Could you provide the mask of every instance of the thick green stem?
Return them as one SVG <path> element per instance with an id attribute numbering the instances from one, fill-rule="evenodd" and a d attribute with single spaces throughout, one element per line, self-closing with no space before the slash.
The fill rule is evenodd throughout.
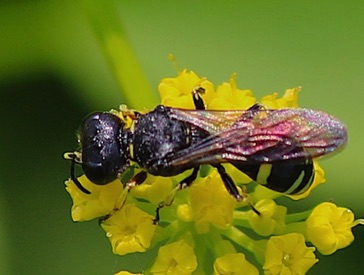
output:
<path id="1" fill-rule="evenodd" d="M 266 242 L 265 240 L 261 241 L 257 241 L 251 238 L 247 235 L 239 230 L 238 228 L 234 227 L 230 227 L 230 228 L 226 230 L 221 232 L 222 234 L 246 250 L 247 250 L 253 254 L 254 254 L 258 262 L 263 263 L 264 259 L 264 255 L 266 244 L 265 246 Z"/>
<path id="2" fill-rule="evenodd" d="M 233 213 L 233 215 L 234 225 L 243 226 L 241 227 L 251 228 L 251 227 L 248 220 L 250 215 L 248 211 L 239 211 L 235 210 Z"/>
<path id="3" fill-rule="evenodd" d="M 311 214 L 312 210 L 308 210 L 306 211 L 297 213 L 289 214 L 286 217 L 286 222 L 287 224 L 290 223 L 306 220 L 309 216 Z"/>
<path id="4" fill-rule="evenodd" d="M 308 239 L 307 234 L 307 229 L 306 222 L 304 221 L 300 222 L 292 223 L 286 225 L 285 232 L 285 234 L 294 233 L 300 233 L 304 235 L 306 239 Z"/>
<path id="5" fill-rule="evenodd" d="M 85 1 L 82 6 L 86 12 L 87 16 L 90 20 L 92 26 L 106 59 L 110 65 L 112 71 L 115 75 L 119 85 L 124 93 L 128 103 L 134 108 L 153 107 L 158 101 L 156 95 L 152 90 L 131 47 L 123 30 L 117 9 L 116 1 L 106 1 L 96 0 L 89 2 Z M 146 102 L 149 106 L 146 107 Z"/>

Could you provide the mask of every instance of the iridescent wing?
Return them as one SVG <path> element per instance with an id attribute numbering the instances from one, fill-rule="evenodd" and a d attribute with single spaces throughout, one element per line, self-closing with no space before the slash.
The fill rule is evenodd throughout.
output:
<path id="1" fill-rule="evenodd" d="M 172 166 L 178 166 L 193 162 L 195 164 L 209 164 L 232 161 L 270 163 L 285 160 L 291 160 L 301 158 L 313 158 L 325 155 L 343 146 L 347 140 L 347 133 L 345 125 L 335 118 L 325 113 L 308 109 L 251 110 L 241 111 L 208 111 L 175 109 L 171 108 L 171 116 L 176 119 L 199 128 L 209 133 L 208 137 L 193 145 L 174 154 L 167 162 Z"/>

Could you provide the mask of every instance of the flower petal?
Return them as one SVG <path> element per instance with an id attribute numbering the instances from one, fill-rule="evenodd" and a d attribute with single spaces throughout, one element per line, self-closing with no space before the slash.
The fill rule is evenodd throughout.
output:
<path id="1" fill-rule="evenodd" d="M 214 275 L 237 274 L 254 275 L 258 275 L 259 273 L 258 269 L 256 267 L 246 260 L 245 255 L 241 253 L 228 253 L 230 254 L 225 254 L 225 255 L 216 259 L 214 265 Z"/>
<path id="2" fill-rule="evenodd" d="M 192 274 L 192 272 L 196 270 L 197 266 L 197 259 L 194 253 L 193 249 L 186 241 L 182 239 L 182 240 L 162 246 L 159 249 L 157 258 L 151 269 L 151 273 L 156 274 L 178 274 L 185 275 Z"/>
<path id="3" fill-rule="evenodd" d="M 265 262 L 263 266 L 264 272 L 266 274 L 305 274 L 318 260 L 313 252 L 314 248 L 306 247 L 305 240 L 302 234 L 292 233 L 287 235 L 275 236 L 271 237 L 267 243 L 267 247 L 265 255 Z"/>
<path id="4" fill-rule="evenodd" d="M 81 176 L 78 179 L 83 186 L 92 193 L 90 194 L 86 194 L 79 190 L 73 182 L 72 180 L 66 181 L 66 190 L 70 195 L 73 201 L 71 212 L 72 217 L 73 221 L 85 221 L 104 216 L 108 214 L 113 210 L 116 203 L 123 189 L 123 186 L 120 180 L 116 180 L 106 185 L 97 185 L 89 181 L 85 175 Z"/>
<path id="5" fill-rule="evenodd" d="M 111 243 L 113 249 L 113 253 L 116 254 L 123 255 L 134 252 L 143 252 L 150 246 L 156 227 L 153 222 L 154 218 L 153 216 L 148 214 L 131 204 L 127 204 L 119 210 L 109 217 L 101 222 L 101 226 L 104 230 Z"/>

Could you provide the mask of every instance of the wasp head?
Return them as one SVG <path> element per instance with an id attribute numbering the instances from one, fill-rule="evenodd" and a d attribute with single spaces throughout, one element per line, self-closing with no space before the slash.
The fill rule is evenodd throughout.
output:
<path id="1" fill-rule="evenodd" d="M 124 130 L 124 124 L 119 117 L 108 112 L 95 112 L 86 117 L 81 124 L 79 132 L 79 139 L 81 147 L 81 164 L 87 178 L 94 183 L 100 185 L 106 184 L 114 180 L 125 170 L 128 165 L 128 156 L 126 140 L 126 133 Z"/>

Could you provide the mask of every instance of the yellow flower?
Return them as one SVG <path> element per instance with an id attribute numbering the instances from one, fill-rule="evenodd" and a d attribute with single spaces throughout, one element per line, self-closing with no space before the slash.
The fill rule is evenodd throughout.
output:
<path id="1" fill-rule="evenodd" d="M 146 199 L 150 202 L 155 204 L 165 200 L 172 190 L 173 185 L 171 179 L 166 177 L 159 177 L 153 176 L 148 174 L 148 176 L 146 180 L 143 184 L 137 186 L 131 190 L 131 194 L 136 197 L 138 198 L 142 198 Z"/>
<path id="2" fill-rule="evenodd" d="M 258 215 L 252 210 L 248 211 L 249 219 L 248 217 L 249 223 L 253 230 L 258 234 L 264 236 L 268 236 L 274 234 L 279 234 L 284 232 L 285 226 L 285 220 L 287 211 L 286 207 L 278 205 L 271 199 L 264 199 L 255 204 L 254 207 L 261 213 Z"/>
<path id="3" fill-rule="evenodd" d="M 129 253 L 138 252 L 144 252 L 149 247 L 155 231 L 156 227 L 153 223 L 154 216 L 148 214 L 131 204 L 126 204 L 126 205 L 109 217 L 101 222 L 101 226 L 104 230 L 111 243 L 114 254 L 124 255 Z"/>
<path id="4" fill-rule="evenodd" d="M 354 215 L 352 211 L 346 208 L 338 207 L 334 203 L 324 202 L 315 207 L 306 222 L 309 239 L 317 248 L 322 254 L 328 255 L 334 253 L 336 250 L 341 249 L 349 245 L 354 239 L 351 228 L 362 222 L 361 220 L 354 221 Z"/>
<path id="5" fill-rule="evenodd" d="M 113 210 L 117 200 L 123 189 L 123 186 L 120 180 L 116 180 L 106 185 L 97 185 L 89 181 L 86 176 L 82 176 L 78 178 L 78 179 L 82 185 L 92 193 L 90 194 L 86 194 L 79 190 L 72 180 L 69 180 L 65 182 L 67 192 L 69 193 L 73 201 L 72 209 L 71 210 L 71 214 L 73 221 L 84 221 L 89 220 L 107 215 Z"/>
<path id="6" fill-rule="evenodd" d="M 189 220 L 190 214 L 195 224 L 196 230 L 200 233 L 205 233 L 209 231 L 211 224 L 220 229 L 224 229 L 231 224 L 234 210 L 237 203 L 235 199 L 229 194 L 225 188 L 219 175 L 215 169 L 213 172 L 208 176 L 196 182 L 190 187 L 189 196 L 190 205 L 188 207 L 190 211 L 178 211 L 178 214 L 183 214 L 188 217 L 179 217 L 183 220 Z M 187 206 L 183 205 L 179 207 L 185 208 Z"/>
<path id="7" fill-rule="evenodd" d="M 267 243 L 267 247 L 265 255 L 265 262 L 263 266 L 264 274 L 305 274 L 318 260 L 315 256 L 314 252 L 315 248 L 307 247 L 305 243 L 305 240 L 302 234 L 292 233 L 287 235 L 275 236 L 270 238 Z"/>
<path id="8" fill-rule="evenodd" d="M 245 255 L 241 253 L 230 253 L 216 259 L 214 265 L 214 275 L 226 275 L 230 274 L 241 275 L 258 275 L 259 273 L 258 269 L 253 265 L 245 259 Z"/>
<path id="9" fill-rule="evenodd" d="M 166 275 L 170 274 L 171 275 L 175 274 L 182 275 L 188 275 L 195 271 L 197 267 L 197 259 L 194 253 L 193 247 L 191 247 L 183 238 L 182 240 L 172 243 L 163 246 L 159 248 L 158 254 L 156 260 L 151 269 L 151 273 L 154 274 Z"/>
<path id="10" fill-rule="evenodd" d="M 236 73 L 230 79 L 229 83 L 224 83 L 219 86 L 210 103 L 208 104 L 207 109 L 214 110 L 243 110 L 247 109 L 256 103 L 256 99 L 254 98 L 251 90 L 241 90 L 237 88 L 236 79 Z"/>
<path id="11" fill-rule="evenodd" d="M 265 96 L 260 100 L 260 103 L 270 109 L 294 108 L 298 108 L 298 93 L 301 89 L 301 87 L 297 87 L 295 88 L 287 89 L 284 94 L 281 98 L 277 98 L 279 94 L 275 93 Z"/>
<path id="12" fill-rule="evenodd" d="M 192 71 L 189 71 L 185 69 L 178 76 L 174 78 L 166 78 L 161 81 L 158 87 L 159 92 L 161 99 L 161 104 L 167 106 L 178 108 L 191 109 L 195 109 L 191 93 L 194 89 L 198 87 L 202 87 L 205 89 L 205 93 L 202 95 L 206 105 L 208 104 L 212 97 L 214 93 L 214 88 L 211 82 L 204 78 L 200 78 L 197 74 Z"/>

